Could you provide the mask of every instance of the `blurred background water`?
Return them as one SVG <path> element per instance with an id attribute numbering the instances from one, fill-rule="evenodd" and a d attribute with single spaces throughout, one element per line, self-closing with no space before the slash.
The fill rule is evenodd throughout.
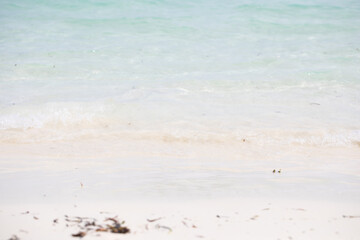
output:
<path id="1" fill-rule="evenodd" d="M 108 139 L 115 141 L 142 138 L 158 141 L 203 142 L 238 142 L 245 138 L 256 144 L 289 144 L 343 146 L 358 146 L 360 140 L 360 1 L 306 0 L 237 1 L 233 0 L 136 0 L 132 1 L 62 0 L 0 0 L 0 142 L 35 142 L 63 140 Z"/>

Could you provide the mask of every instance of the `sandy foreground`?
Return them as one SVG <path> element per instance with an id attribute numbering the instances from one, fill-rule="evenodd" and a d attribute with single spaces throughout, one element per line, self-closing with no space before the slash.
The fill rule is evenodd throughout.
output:
<path id="1" fill-rule="evenodd" d="M 0 171 L 0 239 L 77 239 L 72 234 L 80 234 L 85 239 L 303 239 L 360 239 L 360 180 L 359 147 L 318 149 L 304 147 L 273 150 L 263 147 L 242 146 L 231 148 L 219 145 L 194 148 L 187 145 L 163 145 L 136 152 L 136 147 L 107 145 L 102 148 L 97 144 L 78 145 L 70 144 L 15 144 L 1 145 Z M 130 233 L 124 234 L 110 232 L 117 223 L 130 229 Z"/>
<path id="2" fill-rule="evenodd" d="M 73 234 L 85 233 L 84 239 L 358 239 L 360 232 L 360 210 L 359 205 L 319 202 L 272 200 L 273 201 L 242 199 L 224 200 L 207 200 L 186 202 L 154 202 L 150 203 L 146 201 L 135 203 L 124 202 L 112 203 L 82 204 L 75 206 L 61 204 L 51 205 L 30 205 L 26 204 L 1 206 L 0 221 L 2 228 L 0 235 L 0 239 L 16 239 L 15 236 L 21 239 L 71 239 Z M 125 221 L 122 226 L 130 228 L 130 233 L 122 234 L 96 231 L 109 225 L 113 225 L 113 221 L 107 218 L 114 218 L 120 222 Z"/>

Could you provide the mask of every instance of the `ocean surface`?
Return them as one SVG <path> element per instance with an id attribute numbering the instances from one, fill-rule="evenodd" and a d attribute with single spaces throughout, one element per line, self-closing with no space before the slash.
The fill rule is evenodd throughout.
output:
<path id="1" fill-rule="evenodd" d="M 210 143 L 234 143 L 246 140 L 255 145 L 296 145 L 357 147 L 360 143 L 360 0 L 273 0 L 269 1 L 223 0 L 117 0 L 0 0 L 0 143 L 32 143 L 62 141 L 78 141 L 96 139 L 119 141 L 142 139 L 161 142 Z"/>

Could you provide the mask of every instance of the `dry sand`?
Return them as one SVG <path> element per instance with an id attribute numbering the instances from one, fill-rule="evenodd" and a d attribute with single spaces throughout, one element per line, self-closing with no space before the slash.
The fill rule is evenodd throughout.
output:
<path id="1" fill-rule="evenodd" d="M 20 239 L 71 239 L 73 233 L 86 232 L 84 239 L 288 239 L 358 239 L 360 234 L 360 210 L 359 205 L 319 202 L 274 200 L 268 201 L 260 199 L 255 200 L 247 199 L 223 200 L 208 200 L 185 202 L 174 202 L 150 203 L 146 201 L 135 203 L 124 202 L 112 203 L 82 204 L 75 206 L 58 204 L 54 205 L 26 205 L 28 204 L 2 206 L 0 214 L 0 223 L 2 227 L 0 239 L 8 239 L 15 234 Z M 110 217 L 125 221 L 124 226 L 130 228 L 131 232 L 127 234 L 119 234 L 107 232 L 95 232 L 99 227 L 94 226 L 84 227 L 88 221 L 103 225 L 113 223 L 105 220 Z M 81 223 L 77 223 L 78 217 L 83 218 Z"/>
<path id="2" fill-rule="evenodd" d="M 71 235 L 85 231 L 84 239 L 285 239 L 360 239 L 360 191 L 359 148 L 319 148 L 305 147 L 277 148 L 243 145 L 231 148 L 224 145 L 202 146 L 167 144 L 147 148 L 125 145 L 102 145 L 97 142 L 84 144 L 67 143 L 41 144 L 1 144 L 0 172 L 0 239 L 76 239 Z M 104 227 L 113 221 L 105 221 L 108 217 L 116 219 L 130 229 L 131 233 L 123 234 L 95 231 L 100 225 Z M 84 227 L 87 221 L 94 222 L 95 226 Z M 281 169 L 281 173 L 272 173 L 273 169 Z M 82 219 L 81 223 L 76 222 L 78 216 Z"/>

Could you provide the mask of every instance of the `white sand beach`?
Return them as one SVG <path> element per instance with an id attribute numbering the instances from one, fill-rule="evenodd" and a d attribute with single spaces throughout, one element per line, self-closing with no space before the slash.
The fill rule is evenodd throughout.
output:
<path id="1" fill-rule="evenodd" d="M 161 143 L 156 147 L 145 141 L 137 143 L 138 151 L 129 147 L 128 143 L 109 146 L 95 142 L 84 144 L 68 143 L 25 145 L 2 145 L 1 152 L 6 154 L 1 157 L 0 211 L 1 239 L 43 239 L 73 239 L 72 234 L 85 233 L 84 239 L 282 239 L 357 239 L 360 233 L 360 205 L 359 149 L 295 147 L 278 149 L 270 154 L 272 148 L 256 147 L 246 142 L 233 146 L 218 144 L 205 146 L 190 144 Z M 107 232 L 99 232 L 95 230 L 113 223 L 106 218 L 114 218 L 130 229 L 130 233 L 122 234 Z M 85 226 L 93 221 L 95 225 Z M 223 155 L 222 162 L 217 161 Z"/>
<path id="2" fill-rule="evenodd" d="M 188 202 L 155 202 L 141 201 L 129 203 L 121 201 L 114 203 L 99 202 L 94 204 L 81 204 L 74 206 L 63 204 L 50 205 L 46 204 L 36 205 L 17 205 L 3 206 L 0 215 L 0 222 L 3 227 L 0 235 L 2 239 L 10 239 L 14 234 L 20 239 L 76 239 L 71 235 L 81 232 L 86 232 L 84 239 L 234 239 L 244 238 L 251 239 L 357 239 L 360 233 L 359 226 L 360 216 L 353 213 L 358 214 L 360 210 L 358 204 L 319 202 L 295 201 L 260 199 L 245 199 L 209 201 L 208 200 Z M 119 221 L 126 221 L 123 225 L 130 229 L 130 233 L 122 234 L 107 232 L 97 232 L 98 226 L 83 227 L 90 222 L 104 226 L 113 224 L 106 218 L 115 218 Z M 82 217 L 82 222 L 78 223 L 78 217 Z"/>
<path id="3" fill-rule="evenodd" d="M 246 240 L 360 240 L 360 0 L 348 0 L 133 0 L 0 0 L 0 240 L 134 239 L 143 240 L 177 239 Z"/>

